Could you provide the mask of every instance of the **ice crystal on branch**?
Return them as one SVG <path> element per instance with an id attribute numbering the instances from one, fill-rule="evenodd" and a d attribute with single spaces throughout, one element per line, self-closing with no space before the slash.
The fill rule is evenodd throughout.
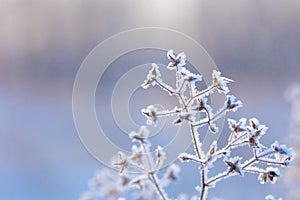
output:
<path id="1" fill-rule="evenodd" d="M 236 97 L 231 95 L 227 95 L 226 104 L 226 108 L 231 111 L 236 112 L 238 108 L 242 107 L 242 102 L 240 100 L 236 101 Z"/>
<path id="2" fill-rule="evenodd" d="M 157 82 L 161 80 L 160 77 L 161 76 L 158 65 L 157 65 L 153 63 L 152 65 L 152 69 L 149 72 L 147 76 L 147 78 L 142 85 L 143 88 L 145 89 L 149 87 L 150 85 L 154 86 L 156 83 Z"/>
<path id="3" fill-rule="evenodd" d="M 241 159 L 243 158 L 239 157 L 236 157 L 232 158 L 228 159 L 230 160 L 225 159 L 225 163 L 227 164 L 229 168 L 228 169 L 228 173 L 236 172 L 237 173 L 242 176 L 244 175 L 244 174 L 241 164 Z"/>
<path id="4" fill-rule="evenodd" d="M 229 82 L 233 82 L 233 80 L 221 76 L 221 72 L 214 70 L 213 71 L 212 75 L 214 87 L 215 86 L 217 89 L 219 93 L 223 93 L 226 94 L 230 91 L 227 85 Z"/>
<path id="5" fill-rule="evenodd" d="M 279 176 L 280 178 L 279 170 L 277 168 L 269 167 L 268 167 L 265 172 L 260 173 L 260 174 L 258 178 L 259 179 L 261 184 L 267 183 L 265 182 L 268 180 L 272 183 L 274 184 L 276 181 Z"/>
<path id="6" fill-rule="evenodd" d="M 181 73 L 181 67 L 183 67 L 186 63 L 186 56 L 184 52 L 180 53 L 177 55 L 175 54 L 173 50 L 169 50 L 167 53 L 167 58 L 168 58 L 170 62 L 167 67 L 172 70 L 173 69 L 179 70 Z"/>

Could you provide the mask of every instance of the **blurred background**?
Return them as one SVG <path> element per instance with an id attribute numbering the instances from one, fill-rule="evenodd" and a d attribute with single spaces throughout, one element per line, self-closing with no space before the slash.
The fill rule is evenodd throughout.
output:
<path id="1" fill-rule="evenodd" d="M 270 144 L 276 139 L 286 143 L 290 125 L 291 107 L 283 95 L 289 85 L 300 80 L 300 1 L 270 0 L 245 1 L 247 0 L 209 1 L 154 0 L 150 1 L 141 0 L 103 1 L 81 0 L 44 0 L 0 0 L 0 151 L 0 199 L 42 199 L 46 200 L 61 199 L 78 199 L 87 189 L 87 183 L 96 169 L 104 167 L 89 154 L 79 140 L 72 118 L 72 89 L 75 77 L 82 61 L 93 48 L 102 41 L 119 32 L 134 28 L 152 26 L 170 28 L 184 33 L 192 37 L 206 49 L 224 75 L 235 80 L 231 87 L 231 92 L 244 102 L 244 107 L 233 116 L 238 117 L 256 117 L 269 126 L 268 137 L 264 138 L 265 144 Z M 269 193 L 283 197 L 288 184 L 281 181 L 274 185 L 260 185 L 256 176 L 249 175 L 242 179 L 237 177 L 219 183 L 216 189 L 211 190 L 210 197 L 217 197 L 227 199 L 262 199 Z M 174 196 L 182 191 L 190 195 L 196 194 L 194 187 L 199 182 L 193 178 L 197 171 L 196 166 L 184 165 L 188 170 L 182 170 L 181 182 L 173 187 Z"/>

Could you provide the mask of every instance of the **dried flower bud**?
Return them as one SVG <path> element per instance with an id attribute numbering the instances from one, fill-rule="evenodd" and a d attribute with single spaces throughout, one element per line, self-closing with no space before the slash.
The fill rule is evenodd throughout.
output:
<path id="1" fill-rule="evenodd" d="M 227 87 L 227 83 L 232 82 L 234 81 L 232 80 L 221 76 L 221 72 L 214 70 L 213 69 L 212 77 L 213 81 L 213 85 L 217 88 L 218 92 L 221 93 L 227 94 L 229 92 L 229 88 Z"/>
<path id="2" fill-rule="evenodd" d="M 199 159 L 195 156 L 191 154 L 186 153 L 182 153 L 177 157 L 182 161 L 180 162 L 187 161 L 185 162 L 194 161 L 199 161 Z"/>
<path id="3" fill-rule="evenodd" d="M 179 165 L 174 164 L 170 165 L 166 173 L 167 178 L 172 181 L 177 181 L 179 178 L 180 167 L 178 166 Z"/>
<path id="4" fill-rule="evenodd" d="M 177 181 L 179 178 L 180 167 L 178 165 L 174 164 L 173 164 L 169 166 L 167 170 L 163 176 L 162 180 L 161 181 L 161 186 L 162 184 L 165 188 L 165 186 L 169 185 L 169 183 Z"/>
<path id="5" fill-rule="evenodd" d="M 184 112 L 178 114 L 178 118 L 173 122 L 176 126 L 177 125 L 181 123 L 185 120 L 192 122 L 194 120 L 194 116 L 190 113 L 182 113 Z"/>
<path id="6" fill-rule="evenodd" d="M 217 144 L 215 140 L 210 147 L 210 148 L 207 154 L 209 156 L 211 156 L 216 152 L 217 148 Z"/>
<path id="7" fill-rule="evenodd" d="M 233 110 L 231 111 L 236 112 L 238 108 L 242 107 L 242 102 L 240 100 L 236 101 L 235 102 L 236 98 L 236 97 L 232 95 L 227 95 L 227 99 L 226 100 L 225 105 L 228 110 Z"/>
<path id="8" fill-rule="evenodd" d="M 237 172 L 239 175 L 243 176 L 244 174 L 243 169 L 242 171 L 241 161 L 241 157 L 235 157 L 233 158 L 228 159 L 230 160 L 225 160 L 225 162 L 229 167 L 228 171 L 229 173 L 233 172 Z"/>
<path id="9" fill-rule="evenodd" d="M 154 86 L 155 84 L 155 80 L 161 79 L 160 78 L 161 74 L 160 73 L 158 65 L 157 65 L 154 63 L 152 63 L 152 68 L 149 72 L 147 76 L 147 78 L 141 86 L 145 89 L 147 89 L 150 85 Z"/>
<path id="10" fill-rule="evenodd" d="M 142 155 L 142 151 L 135 145 L 133 145 L 131 149 L 132 149 L 132 153 L 130 157 L 131 160 L 133 161 L 137 161 L 137 162 L 141 160 Z"/>
<path id="11" fill-rule="evenodd" d="M 258 176 L 258 181 L 259 179 L 261 184 L 267 183 L 266 182 L 268 179 L 270 182 L 274 184 L 276 181 L 279 176 L 280 178 L 279 170 L 277 168 L 269 167 L 266 170 L 266 172 L 260 173 L 259 178 Z"/>
<path id="12" fill-rule="evenodd" d="M 237 134 L 238 133 L 246 131 L 246 125 L 245 127 L 246 122 L 246 118 L 241 118 L 237 123 L 237 121 L 232 119 L 228 119 L 228 123 L 229 127 L 233 133 Z"/>
<path id="13" fill-rule="evenodd" d="M 167 58 L 169 59 L 170 63 L 168 64 L 168 68 L 171 69 L 173 69 L 177 67 L 180 72 L 181 69 L 180 68 L 186 64 L 186 56 L 184 52 L 180 53 L 181 54 L 176 55 L 173 50 L 169 50 L 167 53 Z"/>
<path id="14" fill-rule="evenodd" d="M 201 75 L 191 73 L 190 71 L 189 73 L 185 74 L 184 79 L 189 82 L 192 83 L 198 82 L 202 80 L 202 79 Z"/>
<path id="15" fill-rule="evenodd" d="M 127 176 L 121 175 L 120 178 L 120 185 L 122 186 L 126 186 L 130 181 L 130 180 Z"/>
<path id="16" fill-rule="evenodd" d="M 152 105 L 148 106 L 146 109 L 142 109 L 141 111 L 143 115 L 144 114 L 147 118 L 147 124 L 150 125 L 156 125 L 157 119 L 157 108 Z"/>
<path id="17" fill-rule="evenodd" d="M 133 130 L 130 134 L 129 132 L 129 137 L 131 138 L 133 142 L 137 141 L 140 142 L 145 143 L 147 138 L 149 134 L 149 131 L 146 126 L 141 126 L 139 132 L 134 132 Z"/>
<path id="18" fill-rule="evenodd" d="M 279 145 L 279 144 L 276 140 L 271 146 L 275 152 L 279 153 L 280 154 L 284 155 L 288 157 L 292 157 L 293 155 L 293 150 L 291 148 L 287 148 L 286 145 Z"/>
<path id="19" fill-rule="evenodd" d="M 216 134 L 219 130 L 217 126 L 215 126 L 217 125 L 213 123 L 209 123 L 209 129 L 211 133 Z"/>
<path id="20" fill-rule="evenodd" d="M 264 125 L 261 125 L 257 119 L 255 118 L 251 118 L 249 121 L 250 126 L 247 126 L 248 138 L 249 146 L 258 149 L 260 149 L 264 146 L 262 145 L 261 145 L 259 141 L 261 137 L 265 134 L 268 128 Z"/>
<path id="21" fill-rule="evenodd" d="M 156 149 L 156 167 L 155 165 L 156 170 L 160 169 L 163 163 L 166 158 L 166 153 L 164 152 L 162 147 L 158 146 Z"/>
<path id="22" fill-rule="evenodd" d="M 119 161 L 113 163 L 113 165 L 119 168 L 121 174 L 122 173 L 123 173 L 125 169 L 128 165 L 127 158 L 126 160 L 126 155 L 124 153 L 120 152 L 118 152 L 119 157 Z"/>

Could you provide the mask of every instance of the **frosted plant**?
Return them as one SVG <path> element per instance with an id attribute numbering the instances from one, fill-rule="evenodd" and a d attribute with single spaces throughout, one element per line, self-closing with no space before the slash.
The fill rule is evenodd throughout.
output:
<path id="1" fill-rule="evenodd" d="M 284 145 L 279 144 L 276 140 L 273 144 L 267 146 L 263 145 L 260 140 L 266 133 L 268 128 L 259 122 L 255 117 L 248 120 L 244 118 L 238 120 L 230 119 L 227 120 L 229 128 L 228 139 L 228 143 L 220 148 L 215 140 L 207 152 L 204 151 L 200 139 L 200 133 L 206 133 L 205 127 L 210 130 L 211 134 L 216 134 L 219 130 L 215 123 L 219 119 L 228 112 L 235 112 L 242 106 L 242 102 L 232 95 L 227 94 L 230 92 L 228 85 L 232 80 L 223 76 L 219 71 L 214 70 L 212 73 L 212 83 L 206 88 L 202 90 L 198 90 L 197 85 L 202 79 L 201 75 L 193 73 L 186 68 L 186 56 L 183 52 L 177 55 L 171 50 L 167 52 L 167 56 L 170 62 L 166 67 L 173 72 L 176 80 L 174 87 L 168 84 L 163 81 L 158 65 L 152 64 L 149 72 L 144 82 L 141 86 L 145 89 L 156 86 L 159 87 L 178 100 L 178 105 L 170 110 L 160 110 L 153 105 L 146 106 L 146 108 L 141 110 L 142 114 L 146 117 L 148 126 L 155 125 L 159 117 L 174 117 L 174 125 L 179 125 L 183 123 L 188 123 L 190 135 L 187 131 L 187 137 L 191 137 L 194 150 L 193 154 L 183 152 L 177 157 L 183 162 L 189 162 L 194 163 L 199 170 L 199 185 L 195 187 L 199 194 L 191 198 L 202 200 L 207 199 L 208 190 L 215 187 L 217 182 L 236 175 L 242 176 L 246 173 L 256 174 L 261 184 L 268 182 L 275 183 L 280 176 L 279 167 L 285 167 L 289 166 L 294 156 L 292 150 Z M 147 138 L 148 132 L 147 127 L 141 127 L 140 132 L 133 132 L 129 135 L 133 142 L 139 145 L 132 145 L 132 151 L 130 155 L 126 155 L 120 152 L 114 166 L 118 168 L 121 174 L 121 177 L 126 176 L 128 181 L 120 187 L 122 189 L 105 198 L 116 199 L 120 197 L 127 197 L 130 199 L 160 199 L 165 200 L 169 198 L 163 189 L 171 182 L 176 181 L 180 168 L 176 164 L 170 165 L 165 174 L 159 178 L 157 174 L 162 165 L 166 155 L 162 147 L 157 147 L 155 155 L 150 154 L 150 143 Z M 223 106 L 219 108 L 212 108 L 209 103 L 209 98 L 215 91 L 226 96 Z M 231 156 L 233 151 L 240 147 L 248 148 L 252 155 L 247 157 L 243 155 Z M 219 160 L 224 163 L 223 171 L 217 172 L 214 169 L 214 163 Z M 128 197 L 132 187 L 142 191 L 134 197 Z M 136 174 L 125 175 L 133 169 L 140 173 Z M 178 199 L 187 199 L 187 195 L 179 195 Z M 218 175 L 211 176 L 212 171 Z M 127 192 L 125 196 L 121 195 Z"/>
<path id="2" fill-rule="evenodd" d="M 133 186 L 142 191 L 140 199 L 168 199 L 167 195 L 163 188 L 167 186 L 178 179 L 178 175 L 180 171 L 180 167 L 175 164 L 170 165 L 161 179 L 158 178 L 157 173 L 160 168 L 161 168 L 166 157 L 166 153 L 164 152 L 162 147 L 157 146 L 154 157 L 151 154 L 150 147 L 151 145 L 147 138 L 148 136 L 148 130 L 146 127 L 142 126 L 138 132 L 132 132 L 128 135 L 132 140 L 132 142 L 138 143 L 139 146 L 133 145 L 131 155 L 126 156 L 126 155 L 120 152 L 118 161 L 112 163 L 115 167 L 119 168 L 121 174 L 123 174 L 124 170 L 131 168 L 139 173 L 129 182 L 129 186 Z M 153 118 L 152 114 L 151 116 L 152 120 Z M 146 191 L 149 194 L 145 194 Z"/>
<path id="3" fill-rule="evenodd" d="M 296 155 L 299 155 L 300 155 L 300 146 L 299 148 L 300 140 L 300 86 L 299 84 L 295 84 L 290 86 L 286 92 L 286 96 L 287 100 L 291 102 L 291 120 L 290 118 L 291 123 L 290 131 L 287 142 L 292 146 L 294 150 Z M 293 200 L 298 200 L 299 198 L 299 192 L 298 190 L 300 186 L 300 173 L 299 169 L 300 165 L 300 161 L 299 156 L 297 156 L 293 162 L 294 163 L 292 167 L 285 173 L 285 180 L 287 183 L 287 198 Z"/>
<path id="4" fill-rule="evenodd" d="M 81 200 L 112 199 L 136 199 L 140 200 L 149 199 L 168 199 L 167 194 L 165 193 L 163 188 L 167 187 L 170 183 L 178 181 L 180 169 L 176 164 L 171 164 L 161 178 L 158 178 L 157 173 L 164 161 L 165 157 L 165 153 L 159 145 L 156 149 L 154 157 L 151 154 L 150 147 L 151 145 L 147 138 L 148 136 L 148 130 L 146 127 L 142 126 L 138 132 L 131 132 L 129 135 L 133 142 L 139 145 L 132 145 L 131 153 L 130 155 L 126 155 L 120 151 L 117 159 L 113 163 L 114 167 L 118 168 L 120 173 L 119 174 L 114 171 L 106 169 L 96 172 L 89 185 L 89 192 L 82 195 Z M 185 200 L 184 194 L 175 199 L 181 200 Z M 129 169 L 134 173 L 125 173 Z"/>
<path id="5" fill-rule="evenodd" d="M 214 122 L 230 111 L 236 112 L 242 106 L 242 102 L 232 95 L 228 95 L 229 91 L 228 85 L 232 80 L 221 75 L 221 72 L 214 70 L 212 73 L 212 84 L 202 90 L 198 90 L 196 86 L 197 82 L 201 81 L 201 76 L 193 73 L 185 68 L 186 61 L 186 57 L 184 53 L 176 55 L 172 49 L 167 54 L 169 61 L 168 68 L 175 71 L 176 83 L 173 87 L 163 81 L 159 68 L 156 64 L 152 64 L 152 68 L 142 86 L 145 90 L 150 86 L 158 86 L 164 90 L 170 95 L 178 99 L 179 105 L 172 110 L 157 110 L 151 105 L 141 111 L 146 116 L 149 125 L 154 124 L 158 117 L 169 116 L 176 116 L 175 125 L 185 122 L 189 124 L 191 137 L 193 144 L 195 154 L 182 153 L 178 157 L 182 162 L 189 161 L 193 162 L 199 167 L 200 177 L 199 179 L 200 185 L 196 187 L 199 193 L 199 200 L 206 199 L 208 189 L 214 187 L 216 183 L 227 177 L 238 175 L 242 176 L 246 173 L 253 173 L 258 174 L 259 181 L 263 184 L 268 181 L 274 183 L 280 175 L 279 169 L 273 166 L 279 166 L 284 167 L 289 166 L 293 157 L 293 151 L 284 145 L 280 145 L 277 141 L 268 147 L 261 144 L 260 139 L 266 134 L 267 126 L 263 125 L 255 118 L 250 119 L 247 126 L 245 117 L 237 121 L 232 119 L 228 119 L 228 123 L 230 130 L 228 138 L 228 144 L 223 147 L 218 147 L 217 142 L 214 142 L 208 152 L 204 152 L 199 137 L 200 127 L 207 126 L 212 133 L 216 133 L 218 129 Z M 208 103 L 208 96 L 217 91 L 226 95 L 226 99 L 223 106 L 215 111 Z M 230 157 L 231 151 L 242 146 L 248 146 L 253 153 L 252 157 L 245 159 L 240 156 Z M 209 176 L 209 171 L 213 169 L 215 161 L 222 159 L 225 165 L 225 170 L 212 177 Z M 200 113 L 204 113 L 206 117 L 202 117 Z"/>
<path id="6" fill-rule="evenodd" d="M 114 171 L 105 168 L 100 170 L 96 171 L 94 176 L 89 182 L 89 190 L 86 194 L 85 192 L 80 199 L 83 200 L 95 200 L 100 198 L 111 199 L 116 199 L 124 195 L 125 196 L 128 191 L 128 188 L 129 178 L 123 175 L 121 176 L 117 173 Z"/>

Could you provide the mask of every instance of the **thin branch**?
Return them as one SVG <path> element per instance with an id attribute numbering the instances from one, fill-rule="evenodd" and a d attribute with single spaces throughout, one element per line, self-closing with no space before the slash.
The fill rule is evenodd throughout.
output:
<path id="1" fill-rule="evenodd" d="M 148 173 L 150 177 L 149 180 L 153 183 L 155 187 L 162 199 L 162 200 L 166 200 L 166 198 L 163 193 L 160 187 L 159 186 L 153 171 L 152 170 L 152 165 L 150 159 L 149 154 L 146 148 L 144 143 L 142 142 L 140 142 L 142 147 L 148 163 L 149 167 L 149 172 L 146 173 Z"/>
<path id="2" fill-rule="evenodd" d="M 197 94 L 194 96 L 190 97 L 188 101 L 187 102 L 186 106 L 188 106 L 192 101 L 193 100 L 198 97 L 205 94 L 205 93 L 209 92 L 217 86 L 214 85 L 212 85 L 207 88 L 201 91 Z"/>
<path id="3" fill-rule="evenodd" d="M 201 156 L 199 148 L 200 144 L 197 144 L 197 140 L 196 137 L 197 137 L 195 133 L 194 127 L 192 123 L 190 123 L 190 125 L 192 136 L 194 147 L 194 148 L 199 159 L 200 160 L 201 160 Z"/>
<path id="4" fill-rule="evenodd" d="M 132 165 L 132 167 L 145 173 L 148 173 L 148 170 L 143 167 L 143 166 L 139 164 L 134 162 L 131 162 L 129 163 L 131 167 Z"/>
<path id="5" fill-rule="evenodd" d="M 243 170 L 247 171 L 248 170 L 244 170 L 249 166 L 250 166 L 256 162 L 260 161 L 264 162 L 266 160 L 259 159 L 263 157 L 271 154 L 275 152 L 267 152 L 267 153 L 260 155 L 256 156 L 258 157 L 253 157 L 251 160 L 246 163 L 243 164 L 242 167 Z M 220 174 L 220 175 L 215 177 L 207 182 L 206 185 L 210 185 L 212 183 L 229 175 L 231 173 L 227 172 L 226 174 Z M 270 162 L 268 163 L 275 164 L 282 164 L 280 163 L 274 163 Z M 232 173 L 238 174 L 234 171 Z"/>
<path id="6" fill-rule="evenodd" d="M 169 87 L 168 89 L 164 84 L 161 83 L 156 79 L 153 80 L 163 89 L 167 91 L 171 94 L 179 94 L 179 93 L 172 89 L 172 91 Z"/>
<path id="7" fill-rule="evenodd" d="M 181 94 L 178 94 L 178 96 L 180 100 L 181 101 L 183 106 L 186 111 L 188 111 L 187 108 L 185 101 L 184 102 L 183 98 Z"/>
<path id="8" fill-rule="evenodd" d="M 141 141 L 140 143 L 142 147 L 146 158 L 148 163 L 149 169 L 149 171 L 152 171 L 152 165 L 150 160 L 149 153 L 146 148 L 144 142 Z"/>
<path id="9" fill-rule="evenodd" d="M 221 116 L 222 116 L 222 114 L 228 110 L 226 109 L 228 108 L 224 107 L 222 109 L 218 111 L 214 116 L 213 114 L 213 117 L 209 120 L 202 122 L 201 121 L 195 124 L 192 125 L 194 126 L 200 126 L 206 124 L 208 124 L 216 120 Z"/>
<path id="10" fill-rule="evenodd" d="M 253 148 L 253 153 L 255 158 L 259 157 L 257 156 L 257 152 L 255 148 Z"/>
<path id="11" fill-rule="evenodd" d="M 259 159 L 257 160 L 268 164 L 284 165 L 286 164 L 283 162 L 278 162 L 269 160 Z"/>
<path id="12" fill-rule="evenodd" d="M 149 173 L 150 178 L 151 176 L 152 181 L 151 181 L 154 185 L 160 196 L 162 200 L 166 200 L 166 196 L 165 198 L 164 194 L 161 189 L 159 185 L 157 180 L 156 179 L 155 175 L 153 173 Z"/>
<path id="13" fill-rule="evenodd" d="M 204 109 L 206 113 L 208 120 L 209 121 L 211 121 L 211 117 L 209 112 L 207 108 L 205 106 Z"/>
<path id="14" fill-rule="evenodd" d="M 247 169 L 245 168 L 244 171 L 248 172 L 257 173 L 263 173 L 266 172 L 261 170 Z"/>
<path id="15" fill-rule="evenodd" d="M 207 182 L 206 185 L 208 185 L 208 186 L 214 182 L 227 176 L 231 173 L 228 172 L 224 174 L 220 174 L 220 175 L 215 177 Z"/>
<path id="16" fill-rule="evenodd" d="M 160 112 L 162 113 L 157 112 L 156 115 L 158 117 L 162 117 L 168 115 L 172 115 L 177 113 L 181 111 L 177 110 L 171 110 L 173 111 L 165 112 Z"/>
<path id="17" fill-rule="evenodd" d="M 207 186 L 205 182 L 205 172 L 203 168 L 201 171 L 201 180 L 202 178 L 201 183 L 201 189 L 200 198 L 198 199 L 203 200 L 204 200 L 204 196 L 206 187 Z"/>
<path id="18" fill-rule="evenodd" d="M 177 93 L 180 94 L 180 92 L 184 86 L 186 82 L 186 80 L 184 80 L 181 85 L 180 88 L 177 89 Z M 179 84 L 179 81 L 178 82 Z"/>
<path id="19" fill-rule="evenodd" d="M 258 158 L 261 158 L 275 153 L 275 151 L 269 151 L 271 152 L 266 152 L 266 153 L 258 156 Z"/>
<path id="20" fill-rule="evenodd" d="M 233 144 L 234 146 L 234 143 L 241 139 L 243 137 L 247 135 L 247 132 L 245 132 L 245 133 L 236 138 L 224 147 L 224 150 L 226 150 L 230 148 L 230 146 L 231 148 Z M 233 131 L 232 132 L 233 134 Z"/>

